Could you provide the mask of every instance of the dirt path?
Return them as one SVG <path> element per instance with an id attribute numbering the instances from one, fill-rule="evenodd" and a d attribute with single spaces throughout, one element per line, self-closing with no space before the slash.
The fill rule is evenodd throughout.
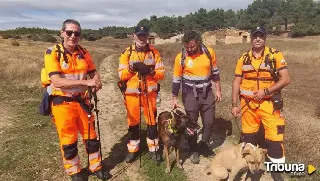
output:
<path id="1" fill-rule="evenodd" d="M 211 159 L 203 157 L 200 157 L 200 164 L 192 164 L 189 158 L 190 157 L 190 153 L 188 153 L 189 149 L 187 145 L 185 148 L 187 141 L 183 141 L 182 143 L 184 146 L 181 150 L 182 151 L 181 155 L 183 163 L 184 171 L 186 172 L 188 180 L 193 181 L 199 180 L 206 181 L 211 181 L 213 177 L 211 177 L 206 174 L 207 170 L 211 163 Z M 222 135 L 215 135 L 215 140 L 213 137 L 212 140 L 211 145 L 219 145 L 214 150 L 217 154 L 219 150 L 219 149 L 228 147 L 232 145 L 233 145 L 234 140 L 232 136 L 226 137 Z M 167 92 L 162 91 L 161 96 L 162 100 L 161 101 L 161 105 L 159 109 L 159 113 L 163 111 L 167 110 L 172 107 L 172 105 L 171 94 Z M 260 179 L 260 181 L 271 181 L 273 180 L 269 174 L 264 174 Z M 174 155 L 173 151 L 170 156 L 172 161 L 174 157 Z M 245 180 L 245 174 L 244 174 L 241 179 L 243 181 Z M 181 101 L 178 105 L 182 105 Z M 246 180 L 249 181 L 251 180 L 250 178 Z M 200 119 L 198 123 L 201 123 Z M 251 179 L 253 180 L 257 180 L 258 179 Z M 201 138 L 201 134 L 199 137 Z"/>
<path id="2" fill-rule="evenodd" d="M 100 111 L 99 117 L 101 133 L 101 139 L 103 155 L 104 159 L 103 163 L 108 169 L 112 175 L 116 176 L 117 172 L 127 165 L 123 162 L 125 158 L 127 151 L 126 143 L 127 139 L 125 137 L 127 130 L 127 124 L 125 108 L 123 104 L 122 95 L 119 90 L 117 86 L 117 80 L 114 75 L 118 71 L 111 65 L 115 65 L 112 61 L 118 61 L 118 54 L 114 54 L 105 58 L 100 68 L 101 79 L 103 84 L 103 88 L 101 90 L 98 94 L 99 101 L 98 104 L 98 108 Z M 120 175 L 111 179 L 115 180 L 143 180 L 143 175 L 138 173 L 139 169 L 139 162 L 136 162 L 132 165 L 124 172 Z"/>

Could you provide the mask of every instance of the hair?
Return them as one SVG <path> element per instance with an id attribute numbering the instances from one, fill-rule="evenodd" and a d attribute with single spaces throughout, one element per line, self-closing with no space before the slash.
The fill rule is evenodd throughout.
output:
<path id="1" fill-rule="evenodd" d="M 73 19 L 68 19 L 64 21 L 62 27 L 63 32 L 66 28 L 67 23 L 68 24 L 72 24 L 77 25 L 80 29 L 81 32 L 81 27 L 79 22 Z"/>
<path id="2" fill-rule="evenodd" d="M 192 40 L 193 40 L 197 41 L 202 42 L 202 36 L 201 38 L 200 34 L 193 30 L 189 30 L 185 31 L 184 35 L 181 40 L 182 40 L 182 43 L 187 43 L 191 41 Z"/>

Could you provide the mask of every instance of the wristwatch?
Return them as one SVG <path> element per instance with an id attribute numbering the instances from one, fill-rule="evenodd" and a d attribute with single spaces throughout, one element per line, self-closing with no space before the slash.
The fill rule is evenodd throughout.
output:
<path id="1" fill-rule="evenodd" d="M 232 103 L 232 107 L 238 107 L 238 104 L 236 103 Z"/>

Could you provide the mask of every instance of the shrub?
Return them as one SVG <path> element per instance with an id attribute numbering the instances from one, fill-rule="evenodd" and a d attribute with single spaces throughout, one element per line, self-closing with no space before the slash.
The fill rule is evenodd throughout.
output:
<path id="1" fill-rule="evenodd" d="M 19 46 L 20 45 L 18 41 L 14 40 L 11 42 L 12 47 L 13 46 Z"/>
<path id="2" fill-rule="evenodd" d="M 118 39 L 123 39 L 127 38 L 127 33 L 119 32 L 117 34 L 116 32 L 114 36 L 113 37 L 113 38 Z"/>
<path id="3" fill-rule="evenodd" d="M 57 40 L 55 37 L 49 34 L 46 34 L 42 36 L 41 39 L 42 41 L 46 42 L 50 42 L 55 43 Z"/>
<path id="4" fill-rule="evenodd" d="M 2 37 L 3 39 L 7 39 L 12 38 L 12 35 L 7 34 L 3 34 Z"/>

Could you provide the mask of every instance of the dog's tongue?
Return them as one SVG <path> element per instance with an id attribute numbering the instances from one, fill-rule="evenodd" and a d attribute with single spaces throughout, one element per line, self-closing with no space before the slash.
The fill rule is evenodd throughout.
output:
<path id="1" fill-rule="evenodd" d="M 195 134 L 194 133 L 194 131 L 188 128 L 186 129 L 188 134 L 191 135 Z"/>

